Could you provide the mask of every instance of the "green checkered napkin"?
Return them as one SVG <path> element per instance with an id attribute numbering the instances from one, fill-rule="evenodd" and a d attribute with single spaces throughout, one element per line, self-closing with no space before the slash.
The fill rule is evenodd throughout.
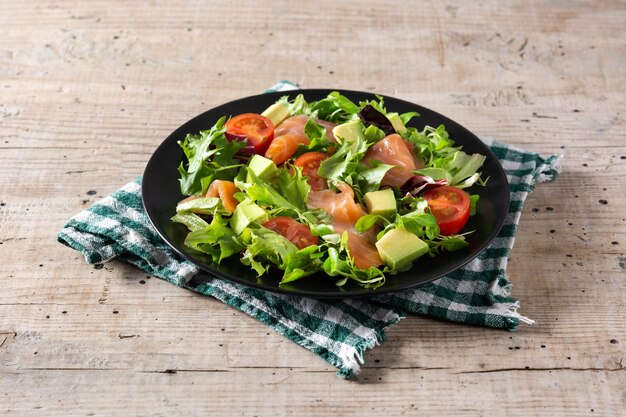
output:
<path id="1" fill-rule="evenodd" d="M 160 238 L 151 225 L 141 202 L 141 179 L 139 178 L 70 219 L 57 237 L 60 242 L 81 252 L 90 264 L 118 259 L 135 265 L 151 275 L 161 278 L 175 285 L 214 297 L 243 312 L 258 319 L 287 338 L 313 352 L 337 368 L 340 376 L 351 377 L 358 375 L 364 352 L 384 340 L 384 329 L 410 313 L 417 313 L 441 319 L 510 330 L 515 330 L 521 321 L 531 324 L 532 320 L 522 316 L 517 311 L 520 304 L 510 296 L 511 287 L 505 271 L 524 201 L 537 183 L 554 180 L 560 169 L 558 156 L 553 155 L 545 159 L 535 153 L 513 148 L 497 141 L 486 141 L 505 169 L 510 184 L 511 202 L 505 224 L 498 236 L 488 248 L 463 268 L 438 280 L 418 288 L 376 297 L 370 300 L 349 300 L 327 301 L 277 294 L 248 287 L 218 278 L 195 286 L 188 284 L 198 270 L 194 265 L 180 258 Z M 282 82 L 267 91 L 282 91 L 296 88 L 293 84 Z"/>

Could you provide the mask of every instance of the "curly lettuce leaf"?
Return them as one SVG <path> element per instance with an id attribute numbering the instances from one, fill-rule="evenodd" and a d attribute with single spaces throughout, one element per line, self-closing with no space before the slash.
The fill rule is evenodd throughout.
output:
<path id="1" fill-rule="evenodd" d="M 479 179 L 480 175 L 477 171 L 481 168 L 486 158 L 484 155 L 478 154 L 473 154 L 469 155 L 462 151 L 457 151 L 454 158 L 447 167 L 448 170 L 453 176 L 450 183 L 459 188 L 466 188 L 471 186 Z"/>
<path id="2" fill-rule="evenodd" d="M 322 264 L 321 257 L 317 245 L 299 249 L 287 239 L 281 235 L 263 227 L 256 229 L 248 229 L 242 235 L 247 247 L 241 259 L 242 264 L 252 267 L 260 277 L 268 272 L 273 265 L 284 271 L 281 284 L 291 282 L 319 271 Z"/>
<path id="3" fill-rule="evenodd" d="M 450 185 L 463 189 L 471 186 L 481 179 L 479 171 L 486 159 L 485 155 L 477 154 L 468 154 L 462 151 L 460 147 L 454 147 L 454 143 L 443 125 L 439 125 L 436 129 L 427 125 L 421 132 L 414 128 L 408 128 L 405 138 L 413 144 L 417 155 L 425 162 L 425 168 L 413 172 L 417 174 L 429 176 L 435 179 L 446 179 Z"/>
<path id="4" fill-rule="evenodd" d="M 246 141 L 229 141 L 224 134 L 226 117 L 221 117 L 211 129 L 203 131 L 196 135 L 188 134 L 183 141 L 178 142 L 188 161 L 186 165 L 182 161 L 179 167 L 181 193 L 186 196 L 205 193 L 212 181 L 216 179 L 232 180 L 241 165 L 234 155 L 246 146 Z"/>
<path id="5" fill-rule="evenodd" d="M 360 107 L 343 95 L 336 91 L 332 91 L 326 98 L 311 103 L 310 107 L 312 111 L 317 112 L 318 117 L 324 120 L 336 123 L 344 123 L 355 118 L 360 109 Z"/>
<path id="6" fill-rule="evenodd" d="M 276 177 L 272 182 L 275 186 L 279 194 L 282 196 L 299 210 L 302 212 L 306 210 L 308 197 L 311 187 L 303 176 L 300 168 L 294 166 L 292 170 L 286 169 L 279 169 Z"/>
<path id="7" fill-rule="evenodd" d="M 245 246 L 237 237 L 232 229 L 230 228 L 228 220 L 224 219 L 221 215 L 215 214 L 210 224 L 203 228 L 192 231 L 188 234 L 184 242 L 185 245 L 199 252 L 209 254 L 214 262 L 218 264 L 224 259 L 232 255 L 240 252 Z"/>
<path id="8" fill-rule="evenodd" d="M 306 152 L 327 152 L 328 148 L 336 146 L 336 143 L 329 140 L 326 136 L 326 128 L 318 124 L 313 116 L 308 119 L 304 129 L 304 133 L 309 138 L 309 145 L 299 145 L 298 149 L 292 157 L 297 157 Z"/>
<path id="9" fill-rule="evenodd" d="M 347 243 L 348 239 L 348 233 L 344 232 L 339 243 L 339 247 L 329 247 L 327 253 L 328 253 L 322 267 L 325 273 L 331 276 L 336 276 L 343 277 L 336 282 L 336 286 L 343 286 L 349 280 L 355 281 L 364 287 L 373 289 L 384 285 L 385 281 L 385 272 L 391 271 L 386 267 L 377 268 L 371 267 L 367 269 L 360 269 L 355 266 L 354 260 L 350 255 Z"/>
<path id="10" fill-rule="evenodd" d="M 345 180 L 349 175 L 357 170 L 358 164 L 365 154 L 368 148 L 367 142 L 362 139 L 358 138 L 353 141 L 344 141 L 341 146 L 332 156 L 321 162 L 320 166 L 318 170 L 318 175 L 329 180 Z M 353 181 L 345 181 L 351 183 Z"/>
<path id="11" fill-rule="evenodd" d="M 376 95 L 377 100 L 368 100 L 359 102 L 359 106 L 360 110 L 366 108 L 364 107 L 370 106 L 380 113 L 385 116 L 387 116 L 387 111 L 384 103 L 384 99 L 381 95 Z"/>
<path id="12" fill-rule="evenodd" d="M 307 201 L 310 187 L 299 167 L 282 168 L 278 170 L 277 175 L 272 181 L 267 181 L 258 177 L 248 167 L 244 167 L 235 179 L 235 184 L 242 192 L 236 194 L 235 197 L 248 199 L 262 206 L 273 216 L 283 215 L 291 217 L 309 225 L 329 221 L 327 213 L 320 209 L 309 210 L 307 206 Z"/>
<path id="13" fill-rule="evenodd" d="M 296 215 L 302 205 L 296 199 L 295 204 L 286 199 L 276 187 L 271 183 L 258 177 L 250 168 L 245 167 L 235 179 L 236 187 L 242 190 L 244 195 L 254 202 L 260 205 L 273 207 L 293 212 L 292 216 Z"/>
<path id="14" fill-rule="evenodd" d="M 241 236 L 246 245 L 246 249 L 240 261 L 245 265 L 250 266 L 261 276 L 267 272 L 272 265 L 276 265 L 280 269 L 286 269 L 287 259 L 299 250 L 295 245 L 281 235 L 268 229 L 262 227 L 257 229 L 247 229 Z"/>
<path id="15" fill-rule="evenodd" d="M 309 104 L 305 99 L 303 94 L 298 94 L 293 100 L 289 100 L 289 96 L 286 95 L 281 97 L 277 102 L 282 104 L 288 109 L 291 116 L 298 115 L 307 115 L 311 113 L 311 109 Z"/>
<path id="16" fill-rule="evenodd" d="M 370 143 L 374 143 L 379 141 L 384 138 L 386 134 L 384 131 L 377 127 L 373 125 L 370 125 L 363 131 L 366 142 Z"/>
<path id="17" fill-rule="evenodd" d="M 464 235 L 455 235 L 451 236 L 440 236 L 436 239 L 429 242 L 429 252 L 432 257 L 437 254 L 442 250 L 450 252 L 460 250 L 466 248 L 469 244 L 465 239 Z"/>
<path id="18" fill-rule="evenodd" d="M 312 245 L 299 250 L 291 256 L 286 266 L 283 277 L 279 283 L 282 284 L 292 282 L 322 270 L 323 260 L 324 253 L 319 250 L 324 248 L 322 247 Z"/>

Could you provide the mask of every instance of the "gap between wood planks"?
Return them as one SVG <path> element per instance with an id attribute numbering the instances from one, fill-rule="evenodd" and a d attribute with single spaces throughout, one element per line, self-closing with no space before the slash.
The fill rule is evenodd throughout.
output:
<path id="1" fill-rule="evenodd" d="M 329 371 L 325 369 L 321 370 L 290 366 L 236 366 L 229 369 L 221 369 L 217 368 L 205 369 L 178 369 L 170 368 L 162 370 L 135 370 L 123 368 L 100 368 L 78 367 L 37 367 L 19 368 L 20 370 L 37 371 L 128 371 L 140 373 L 161 374 L 194 373 L 224 373 L 250 369 L 257 370 L 289 370 L 306 373 L 325 373 Z M 566 367 L 538 367 L 534 368 L 528 367 L 500 368 L 472 371 L 451 372 L 456 375 L 465 374 L 498 373 L 501 372 L 540 372 L 563 371 L 590 372 L 617 372 L 626 370 L 621 360 L 616 368 L 608 368 L 588 367 L 584 368 Z M 447 370 L 455 369 L 448 367 L 432 367 L 410 366 L 391 367 L 379 366 L 372 366 L 368 369 L 410 370 L 422 371 Z"/>

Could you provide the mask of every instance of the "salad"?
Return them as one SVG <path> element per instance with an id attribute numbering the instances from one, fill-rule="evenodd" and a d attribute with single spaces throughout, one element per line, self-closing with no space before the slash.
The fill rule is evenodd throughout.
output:
<path id="1" fill-rule="evenodd" d="M 399 114 L 386 109 L 383 98 L 355 103 L 337 91 L 320 100 L 308 102 L 302 94 L 291 99 L 285 95 L 261 114 L 247 113 L 219 119 L 210 129 L 188 135 L 179 143 L 186 157 L 179 167 L 181 193 L 187 197 L 178 203 L 173 221 L 189 228 L 184 244 L 191 249 L 209 255 L 216 265 L 230 257 L 236 257 L 260 276 L 270 273 L 279 276 L 281 285 L 321 272 L 336 278 L 336 285 L 341 286 L 351 280 L 369 289 L 382 286 L 388 276 L 410 269 L 423 256 L 435 257 L 443 251 L 463 250 L 467 245 L 464 228 L 470 216 L 474 214 L 478 196 L 464 191 L 475 184 L 484 185 L 479 171 L 486 157 L 479 154 L 467 154 L 451 140 L 444 126 L 417 128 L 408 126 L 408 122 L 419 115 L 414 112 Z"/>

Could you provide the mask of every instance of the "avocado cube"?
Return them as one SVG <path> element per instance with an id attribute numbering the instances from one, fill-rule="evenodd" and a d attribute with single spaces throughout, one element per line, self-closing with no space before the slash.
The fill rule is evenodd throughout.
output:
<path id="1" fill-rule="evenodd" d="M 393 217 L 397 212 L 397 206 L 394 194 L 391 188 L 366 193 L 363 198 L 363 200 L 370 214 L 380 215 L 386 217 Z"/>
<path id="2" fill-rule="evenodd" d="M 428 245 L 414 234 L 404 229 L 394 229 L 386 233 L 379 241 L 375 244 L 384 263 L 394 269 L 401 269 L 428 252 Z"/>
<path id="3" fill-rule="evenodd" d="M 399 113 L 387 113 L 387 117 L 388 119 L 391 123 L 396 133 L 401 134 L 405 132 L 407 130 L 404 124 L 398 114 Z"/>
<path id="4" fill-rule="evenodd" d="M 343 141 L 353 142 L 360 138 L 360 139 L 364 139 L 364 135 L 362 127 L 362 123 L 358 120 L 353 121 L 337 125 L 333 129 L 333 134 L 336 139 L 339 143 L 343 143 Z"/>
<path id="5" fill-rule="evenodd" d="M 274 178 L 277 174 L 277 167 L 275 163 L 271 160 L 260 155 L 256 154 L 250 159 L 248 166 L 257 177 L 263 180 L 269 181 Z"/>
<path id="6" fill-rule="evenodd" d="M 235 210 L 230 220 L 230 225 L 237 236 L 240 235 L 244 229 L 254 222 L 261 223 L 268 220 L 268 216 L 264 209 L 253 203 L 240 203 Z"/>
<path id="7" fill-rule="evenodd" d="M 270 119 L 275 128 L 277 126 L 281 123 L 290 115 L 289 109 L 284 105 L 280 103 L 275 103 L 268 107 L 261 115 Z"/>

